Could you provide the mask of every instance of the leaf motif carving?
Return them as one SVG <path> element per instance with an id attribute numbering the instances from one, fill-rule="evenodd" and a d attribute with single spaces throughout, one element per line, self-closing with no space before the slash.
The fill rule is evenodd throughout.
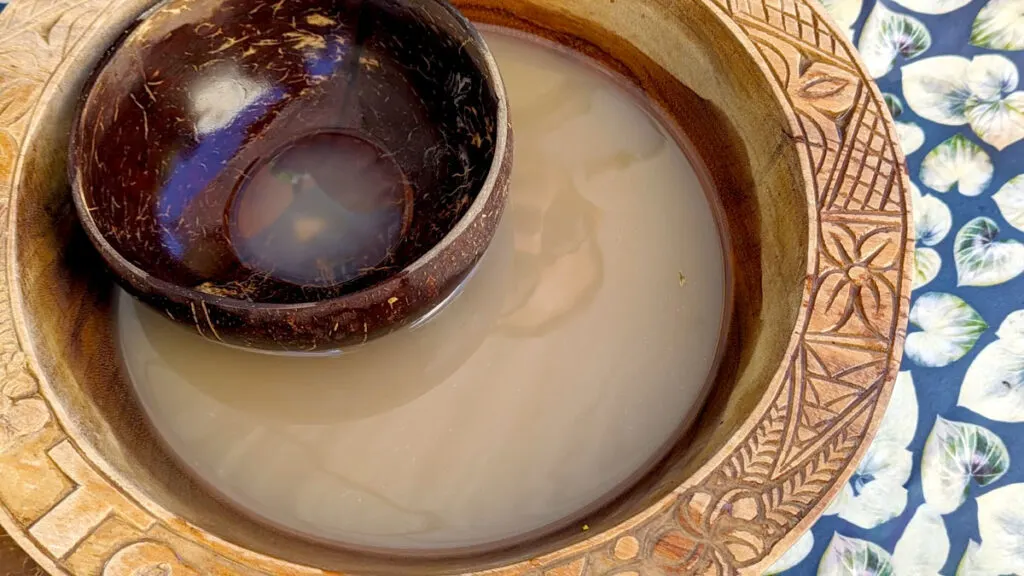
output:
<path id="1" fill-rule="evenodd" d="M 846 79 L 820 74 L 806 80 L 798 91 L 799 95 L 808 100 L 812 100 L 832 97 L 844 90 L 850 85 L 850 81 Z"/>
<path id="2" fill-rule="evenodd" d="M 782 533 L 790 529 L 803 514 L 806 509 L 814 505 L 828 488 L 834 478 L 836 472 L 841 469 L 852 456 L 859 442 L 856 436 L 847 437 L 846 431 L 842 431 L 823 447 L 815 457 L 809 458 L 803 466 L 794 471 L 784 483 L 780 492 L 773 498 L 769 500 L 765 515 L 766 519 L 776 524 L 777 532 Z"/>
<path id="3" fill-rule="evenodd" d="M 802 101 L 808 106 L 833 119 L 844 113 L 853 107 L 860 80 L 846 71 L 823 62 L 814 62 L 804 70 L 802 74 L 788 89 L 796 100 Z"/>
<path id="4" fill-rule="evenodd" d="M 785 423 L 785 411 L 777 405 L 773 405 L 768 414 L 748 441 L 733 455 L 724 471 L 727 475 L 740 481 L 754 483 L 766 483 L 781 447 L 782 435 Z"/>

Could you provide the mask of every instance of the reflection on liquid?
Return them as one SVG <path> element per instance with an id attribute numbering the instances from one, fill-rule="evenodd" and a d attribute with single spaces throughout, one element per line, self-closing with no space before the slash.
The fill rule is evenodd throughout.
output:
<path id="1" fill-rule="evenodd" d="M 572 154 L 543 145 L 516 146 L 516 163 L 512 184 L 517 193 L 511 207 L 515 229 L 516 275 L 499 323 L 505 335 L 527 337 L 541 334 L 582 311 L 592 303 L 603 281 L 604 265 L 597 232 L 603 211 L 580 192 L 605 173 L 627 170 L 636 163 L 651 159 L 666 148 L 668 141 L 661 136 L 638 141 L 639 146 L 628 150 L 620 148 L 592 149 L 576 163 Z M 598 92 L 581 90 L 572 79 L 565 79 L 525 102 L 517 102 L 517 130 L 529 134 L 573 130 L 571 124 L 581 117 L 601 113 L 593 101 Z M 549 161 L 556 154 L 559 162 Z"/>
<path id="2" fill-rule="evenodd" d="M 142 404 L 166 443 L 196 475 L 240 507 L 289 530 L 359 546 L 414 549 L 484 545 L 559 523 L 618 490 L 677 434 L 680 421 L 696 406 L 714 358 L 723 307 L 724 271 L 717 231 L 701 187 L 680 150 L 627 92 L 589 67 L 527 42 L 490 33 L 487 39 L 503 72 L 515 123 L 516 152 L 509 205 L 492 246 L 463 293 L 429 323 L 370 343 L 352 353 L 329 359 L 262 357 L 213 345 L 157 316 L 123 301 L 118 321 L 124 358 Z M 680 288 L 681 271 L 690 279 Z"/>

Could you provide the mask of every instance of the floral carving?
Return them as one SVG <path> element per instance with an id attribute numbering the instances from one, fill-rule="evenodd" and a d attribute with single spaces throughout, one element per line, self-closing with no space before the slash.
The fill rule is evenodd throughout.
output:
<path id="1" fill-rule="evenodd" d="M 721 563 L 715 561 L 713 545 L 701 536 L 703 523 L 710 497 L 705 494 L 700 494 L 685 501 L 681 498 L 676 507 L 676 518 L 679 527 L 663 533 L 652 550 L 652 562 L 666 574 L 699 574 L 711 569 L 718 571 L 722 568 Z"/>
<path id="2" fill-rule="evenodd" d="M 677 528 L 663 532 L 653 550 L 652 561 L 665 574 L 735 574 L 738 569 L 756 564 L 817 502 L 852 456 L 859 442 L 859 435 L 840 432 L 816 454 L 775 483 L 742 484 L 717 472 L 706 483 L 707 489 L 695 489 L 680 497 L 676 510 Z"/>
<path id="3" fill-rule="evenodd" d="M 664 533 L 654 547 L 653 558 L 666 574 L 729 574 L 733 566 L 750 564 L 767 554 L 766 539 L 758 525 L 764 518 L 764 499 L 758 487 L 728 488 L 728 484 L 720 477 L 714 479 L 711 491 L 696 490 L 680 499 L 676 513 L 678 528 Z"/>
<path id="4" fill-rule="evenodd" d="M 876 227 L 855 229 L 855 225 L 842 223 L 827 223 L 822 227 L 821 268 L 816 295 L 811 329 L 816 332 L 834 332 L 888 339 L 892 324 L 892 315 L 897 303 L 897 290 L 895 280 L 903 256 L 899 230 L 894 227 Z"/>

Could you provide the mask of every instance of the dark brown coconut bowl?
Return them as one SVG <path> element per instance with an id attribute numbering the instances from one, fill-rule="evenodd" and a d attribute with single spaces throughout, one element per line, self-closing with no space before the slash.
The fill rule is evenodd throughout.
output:
<path id="1" fill-rule="evenodd" d="M 99 66 L 72 129 L 70 173 L 76 206 L 86 232 L 122 284 L 137 297 L 215 341 L 270 351 L 331 351 L 389 333 L 435 308 L 464 280 L 489 244 L 505 204 L 512 146 L 504 89 L 495 63 L 474 27 L 444 0 L 296 0 L 274 3 L 251 0 L 170 0 L 141 17 Z"/>

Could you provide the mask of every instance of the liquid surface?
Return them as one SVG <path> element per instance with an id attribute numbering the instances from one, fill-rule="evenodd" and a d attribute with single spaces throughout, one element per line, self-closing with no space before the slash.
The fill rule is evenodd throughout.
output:
<path id="1" fill-rule="evenodd" d="M 341 133 L 319 133 L 292 143 L 266 161 L 253 167 L 231 203 L 228 216 L 231 243 L 241 262 L 256 271 L 301 285 L 332 286 L 354 279 L 384 262 L 401 239 L 412 211 L 412 191 L 396 163 L 378 147 L 361 138 Z"/>
<path id="2" fill-rule="evenodd" d="M 516 146 L 509 207 L 492 246 L 462 294 L 429 323 L 373 342 L 339 358 L 285 358 L 257 355 L 213 345 L 122 295 L 117 320 L 125 362 L 144 409 L 171 450 L 209 486 L 243 509 L 285 529 L 347 544 L 380 548 L 429 549 L 486 545 L 579 517 L 581 511 L 619 491 L 678 435 L 681 423 L 695 410 L 713 363 L 724 313 L 724 270 L 720 239 L 701 185 L 680 149 L 630 93 L 589 65 L 539 44 L 491 31 L 485 35 L 501 68 L 510 99 Z"/>

